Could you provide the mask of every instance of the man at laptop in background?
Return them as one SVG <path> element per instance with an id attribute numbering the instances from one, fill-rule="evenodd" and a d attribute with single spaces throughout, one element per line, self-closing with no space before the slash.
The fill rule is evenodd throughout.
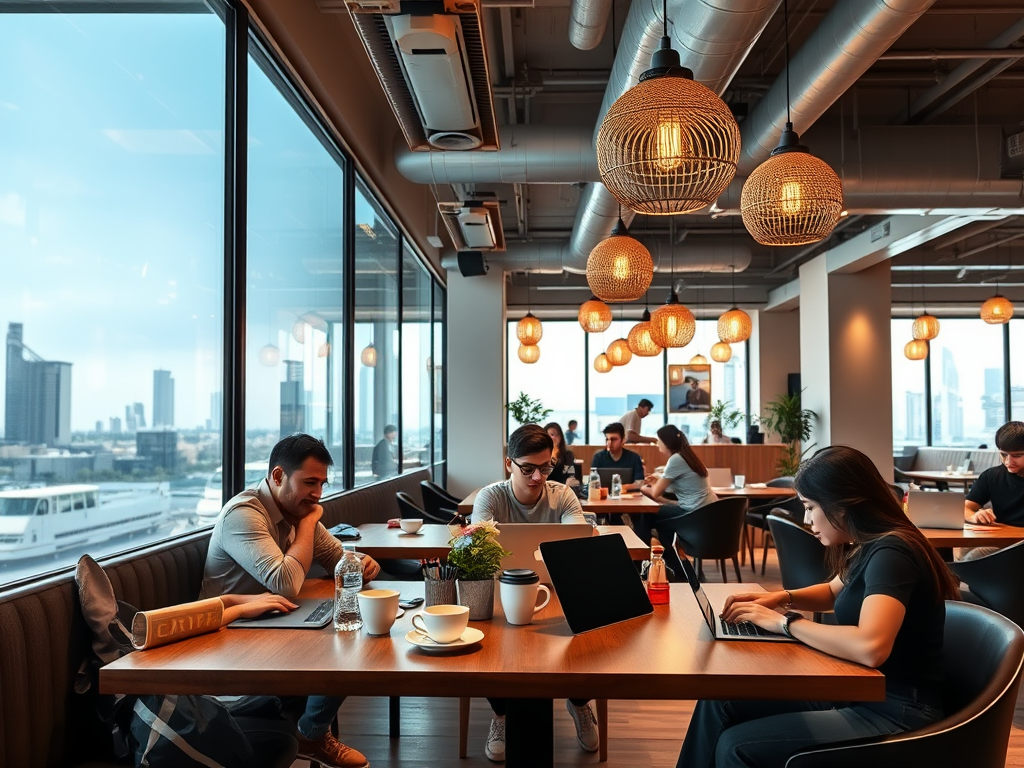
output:
<path id="1" fill-rule="evenodd" d="M 217 520 L 210 540 L 200 598 L 218 597 L 229 593 L 258 594 L 267 591 L 290 598 L 296 596 L 314 559 L 332 574 L 343 553 L 342 546 L 326 529 L 320 521 L 323 511 L 320 501 L 333 460 L 323 441 L 306 434 L 296 434 L 282 439 L 271 451 L 268 475 L 256 488 L 243 491 L 228 501 Z M 345 697 L 311 696 L 305 699 L 304 711 L 298 721 L 299 756 L 336 768 L 369 768 L 365 755 L 338 742 L 330 732 L 330 727 Z M 364 582 L 379 574 L 380 566 L 371 558 L 362 554 Z"/>
<path id="2" fill-rule="evenodd" d="M 996 522 L 1017 526 L 1024 526 L 1024 422 L 1012 421 L 1003 425 L 996 433 L 995 440 L 1001 463 L 982 472 L 967 494 L 964 506 L 965 521 L 975 523 L 991 523 Z M 990 501 L 992 509 L 981 509 Z"/>
<path id="3" fill-rule="evenodd" d="M 643 464 L 640 455 L 624 447 L 626 432 L 622 423 L 614 422 L 604 427 L 606 449 L 596 452 L 591 459 L 591 467 L 597 469 L 632 469 L 634 482 L 627 486 L 622 487 L 624 491 L 630 491 L 638 489 L 643 483 L 645 476 Z M 650 440 L 656 442 L 656 439 Z"/>
<path id="4" fill-rule="evenodd" d="M 505 467 L 510 479 L 486 486 L 479 491 L 474 502 L 472 522 L 494 521 L 498 523 L 544 523 L 587 524 L 579 500 L 571 489 L 562 484 L 546 480 L 554 468 L 551 463 L 554 442 L 543 428 L 533 423 L 518 428 L 509 438 Z M 574 721 L 578 742 L 588 752 L 596 752 L 600 743 L 596 720 L 588 700 L 567 700 L 567 708 Z M 507 708 L 505 699 L 487 699 L 494 713 L 486 741 L 485 754 L 492 762 L 505 762 L 505 715 Z"/>
<path id="5" fill-rule="evenodd" d="M 642 419 L 649 415 L 653 407 L 653 403 L 649 400 L 645 398 L 640 400 L 636 408 L 628 412 L 622 416 L 619 422 L 625 431 L 625 442 L 630 443 L 644 443 L 649 444 L 656 443 L 658 439 L 651 437 L 646 437 L 640 434 Z"/>

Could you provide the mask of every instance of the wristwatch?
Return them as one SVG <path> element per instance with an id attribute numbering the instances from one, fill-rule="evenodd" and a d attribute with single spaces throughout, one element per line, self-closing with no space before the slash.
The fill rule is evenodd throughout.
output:
<path id="1" fill-rule="evenodd" d="M 796 639 L 791 632 L 790 627 L 792 622 L 806 618 L 801 613 L 793 611 L 790 611 L 783 615 L 782 629 L 783 633 L 788 637 L 792 639 Z"/>

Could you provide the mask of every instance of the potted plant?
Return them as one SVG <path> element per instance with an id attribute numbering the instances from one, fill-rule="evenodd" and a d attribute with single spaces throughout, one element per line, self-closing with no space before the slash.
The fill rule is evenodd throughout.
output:
<path id="1" fill-rule="evenodd" d="M 723 427 L 723 431 L 731 430 L 738 426 L 743 420 L 744 416 L 743 412 L 735 408 L 731 401 L 726 401 L 718 400 L 709 410 L 705 423 L 705 428 L 709 428 L 712 421 L 719 421 Z"/>
<path id="2" fill-rule="evenodd" d="M 545 419 L 553 412 L 552 409 L 545 409 L 539 399 L 533 401 L 526 393 L 520 392 L 519 397 L 506 405 L 509 414 L 521 425 L 537 423 Z"/>
<path id="3" fill-rule="evenodd" d="M 811 438 L 813 422 L 817 419 L 816 412 L 801 408 L 801 392 L 790 395 L 779 395 L 766 406 L 766 413 L 761 416 L 759 421 L 766 431 L 777 433 L 783 443 L 787 444 L 787 450 L 777 467 L 780 476 L 795 476 L 803 457 L 816 444 L 811 444 L 801 450 L 801 445 Z"/>
<path id="4" fill-rule="evenodd" d="M 450 540 L 447 563 L 457 569 L 457 591 L 459 603 L 470 608 L 469 620 L 492 619 L 494 599 L 494 578 L 501 566 L 501 559 L 511 554 L 503 549 L 496 539 L 500 532 L 493 521 L 472 524 L 462 529 L 461 533 Z"/>

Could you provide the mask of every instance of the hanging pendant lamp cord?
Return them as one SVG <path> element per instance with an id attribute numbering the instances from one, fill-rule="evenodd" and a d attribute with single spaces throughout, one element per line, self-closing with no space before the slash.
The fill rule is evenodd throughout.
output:
<path id="1" fill-rule="evenodd" d="M 786 80 L 787 114 L 787 122 L 792 124 L 791 115 L 790 75 L 789 27 L 788 4 L 788 0 L 783 0 L 785 35 Z"/>
<path id="2" fill-rule="evenodd" d="M 666 37 L 668 36 L 667 25 L 667 0 L 663 0 L 663 36 Z"/>

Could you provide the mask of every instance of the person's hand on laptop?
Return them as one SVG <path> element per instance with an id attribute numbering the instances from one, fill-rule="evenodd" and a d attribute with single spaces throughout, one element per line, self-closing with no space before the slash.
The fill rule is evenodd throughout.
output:
<path id="1" fill-rule="evenodd" d="M 991 509 L 980 509 L 968 518 L 968 522 L 979 524 L 991 524 L 996 522 L 996 517 L 994 513 Z"/>
<path id="2" fill-rule="evenodd" d="M 724 621 L 731 623 L 750 622 L 768 631 L 783 634 L 784 611 L 780 610 L 781 606 L 785 604 L 788 598 L 785 592 L 779 593 L 739 593 L 728 597 L 721 616 Z"/>
<path id="3" fill-rule="evenodd" d="M 224 607 L 222 626 L 240 618 L 250 619 L 259 617 L 267 613 L 275 612 L 288 613 L 297 608 L 297 604 L 293 603 L 284 597 L 267 592 L 262 594 L 249 595 L 232 594 L 221 596 L 220 599 Z"/>

